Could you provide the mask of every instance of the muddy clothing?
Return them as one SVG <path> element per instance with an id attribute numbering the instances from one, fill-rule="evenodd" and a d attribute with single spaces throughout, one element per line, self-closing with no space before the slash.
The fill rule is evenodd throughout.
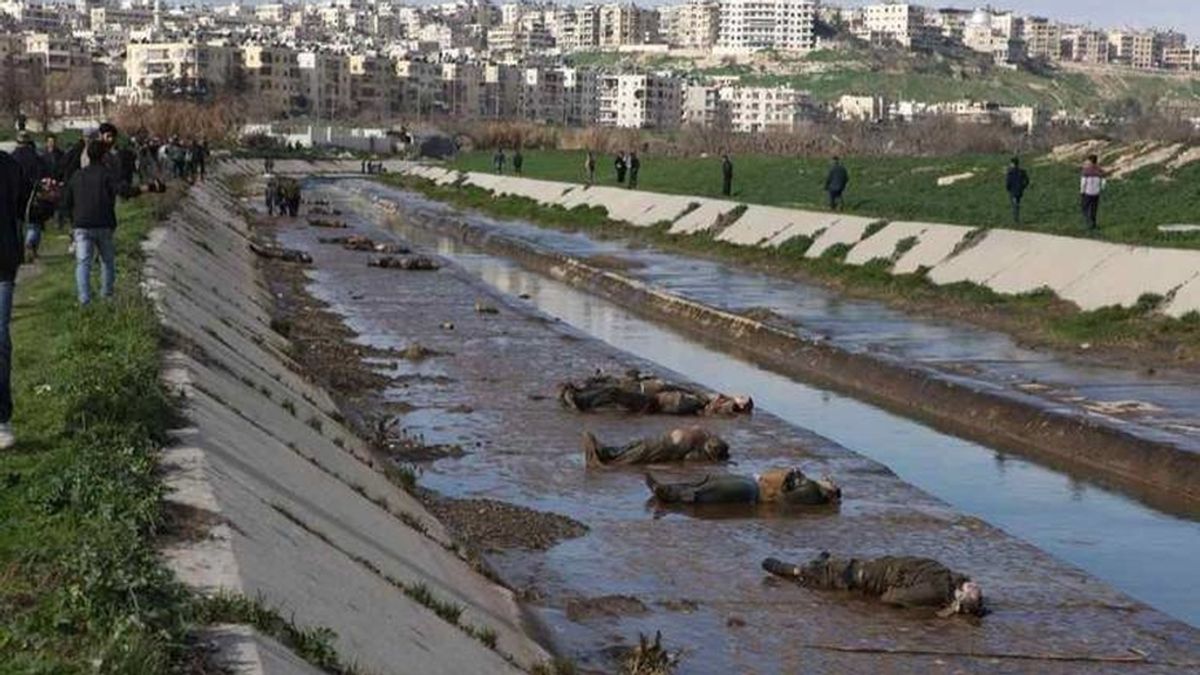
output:
<path id="1" fill-rule="evenodd" d="M 695 415 L 726 415 L 751 412 L 753 403 L 748 399 L 738 399 L 719 394 L 711 394 L 667 382 L 659 378 L 645 377 L 635 371 L 620 377 L 601 375 L 591 377 L 580 384 L 566 383 L 560 386 L 559 393 L 560 402 L 567 408 L 582 412 L 606 408 L 615 408 L 638 414 Z"/>
<path id="2" fill-rule="evenodd" d="M 250 250 L 260 257 L 280 260 L 286 262 L 309 264 L 313 261 L 311 257 L 308 253 L 296 249 L 292 249 L 266 244 L 262 244 L 255 242 L 249 244 Z"/>
<path id="3" fill-rule="evenodd" d="M 645 464 L 684 461 L 723 461 L 728 459 L 728 446 L 722 439 L 703 429 L 693 427 L 688 429 L 677 429 L 656 438 L 638 440 L 621 447 L 600 445 L 595 438 L 588 435 L 584 440 L 588 466 L 609 465 Z"/>
<path id="4" fill-rule="evenodd" d="M 948 607 L 955 602 L 957 589 L 970 579 L 966 576 L 954 572 L 937 561 L 928 558 L 887 556 L 871 560 L 834 558 L 824 555 L 802 566 L 786 564 L 774 559 L 764 561 L 763 568 L 774 574 L 795 579 L 804 586 L 815 589 L 856 591 L 878 598 L 888 604 L 906 607 Z"/>
<path id="5" fill-rule="evenodd" d="M 419 255 L 400 257 L 385 256 L 377 259 L 373 259 L 368 262 L 368 266 L 379 268 L 394 269 L 414 271 L 436 271 L 440 267 L 437 262 L 427 256 Z"/>
<path id="6" fill-rule="evenodd" d="M 411 252 L 409 248 L 401 244 L 391 243 L 378 243 L 367 237 L 359 235 L 348 236 L 335 243 L 340 243 L 344 249 L 354 251 L 366 251 L 391 254 L 407 254 Z"/>
<path id="7" fill-rule="evenodd" d="M 678 483 L 660 483 L 651 476 L 647 475 L 647 484 L 658 500 L 664 503 L 704 504 L 741 504 L 774 503 L 785 505 L 808 506 L 824 505 L 840 501 L 841 491 L 829 481 L 823 485 L 807 477 L 798 470 L 775 469 L 754 477 L 731 475 L 710 475 L 699 481 Z"/>

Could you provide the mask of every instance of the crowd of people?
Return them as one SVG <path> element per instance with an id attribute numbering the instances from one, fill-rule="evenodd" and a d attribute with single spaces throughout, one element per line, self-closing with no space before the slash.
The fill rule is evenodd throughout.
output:
<path id="1" fill-rule="evenodd" d="M 28 131 L 20 130 L 12 153 L 0 152 L 0 450 L 16 443 L 12 428 L 11 368 L 12 346 L 9 329 L 18 267 L 37 261 L 46 227 L 52 223 L 59 229 L 70 228 L 78 303 L 85 308 L 93 302 L 92 277 L 93 266 L 98 260 L 100 271 L 100 297 L 109 298 L 114 294 L 117 270 L 114 234 L 117 225 L 116 200 L 132 198 L 147 192 L 163 192 L 166 179 L 202 180 L 205 176 L 208 146 L 202 141 L 159 140 L 144 134 L 123 139 L 115 125 L 106 122 L 67 148 L 61 147 L 55 135 L 46 135 L 41 149 Z"/>

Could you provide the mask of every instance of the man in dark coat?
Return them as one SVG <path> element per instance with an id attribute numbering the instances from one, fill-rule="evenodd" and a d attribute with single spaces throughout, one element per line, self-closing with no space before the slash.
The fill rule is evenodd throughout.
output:
<path id="1" fill-rule="evenodd" d="M 20 225 L 32 187 L 27 181 L 19 164 L 6 153 L 0 151 L 0 450 L 11 448 L 15 443 L 11 422 L 13 407 L 11 387 L 12 348 L 10 326 L 17 269 L 23 261 L 24 246 L 20 232 Z"/>
<path id="2" fill-rule="evenodd" d="M 614 160 L 614 168 L 616 175 L 616 180 L 618 184 L 624 184 L 627 168 L 626 160 L 623 154 L 618 153 Z"/>
<path id="3" fill-rule="evenodd" d="M 74 174 L 64 190 L 60 209 L 71 218 L 76 259 L 76 280 L 79 303 L 82 307 L 91 303 L 90 274 L 94 258 L 99 258 L 101 266 L 101 296 L 107 299 L 113 295 L 116 277 L 114 232 L 117 225 L 115 210 L 117 199 L 123 192 L 117 174 L 109 167 L 105 157 L 110 149 L 108 143 L 98 138 L 89 142 L 87 148 L 88 165 Z"/>
<path id="4" fill-rule="evenodd" d="M 732 190 L 733 172 L 734 167 L 730 158 L 727 154 L 722 156 L 722 162 L 721 166 L 722 172 L 722 195 L 727 197 L 731 195 Z"/>
<path id="5" fill-rule="evenodd" d="M 1006 174 L 1006 190 L 1010 198 L 1014 225 L 1021 223 L 1020 211 L 1023 194 L 1031 182 L 1027 171 L 1021 168 L 1019 158 L 1015 157 L 1011 161 L 1011 165 Z"/>
<path id="6" fill-rule="evenodd" d="M 772 574 L 794 580 L 807 587 L 816 589 L 857 591 L 875 597 L 888 604 L 904 607 L 924 607 L 939 608 L 939 616 L 949 616 L 957 613 L 975 615 L 983 614 L 983 596 L 980 587 L 966 576 L 955 572 L 936 561 L 927 558 L 887 556 L 875 559 L 843 559 L 831 557 L 827 551 L 805 565 L 794 565 L 770 557 L 762 563 L 763 568 Z"/>
<path id="7" fill-rule="evenodd" d="M 25 205 L 22 218 L 25 231 L 26 260 L 35 260 L 40 247 L 44 222 L 49 214 L 34 206 L 37 192 L 42 186 L 44 180 L 51 177 L 49 169 L 37 151 L 32 137 L 26 131 L 18 135 L 18 144 L 11 156 L 20 166 L 26 182 L 31 188 L 30 197 Z"/>
<path id="8" fill-rule="evenodd" d="M 849 183 L 849 177 L 848 172 L 841 162 L 839 157 L 835 156 L 826 178 L 824 187 L 829 199 L 829 208 L 832 210 L 842 210 L 843 206 L 843 194 Z"/>
<path id="9" fill-rule="evenodd" d="M 633 189 L 637 187 L 641 163 L 636 151 L 629 154 L 628 165 L 628 182 L 627 187 Z"/>

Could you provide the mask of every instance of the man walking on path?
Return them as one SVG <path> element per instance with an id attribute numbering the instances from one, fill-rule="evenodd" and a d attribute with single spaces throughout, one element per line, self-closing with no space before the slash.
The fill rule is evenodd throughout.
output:
<path id="1" fill-rule="evenodd" d="M 628 184 L 628 188 L 633 189 L 637 188 L 638 176 L 640 169 L 640 160 L 638 157 L 636 151 L 629 154 L 628 165 L 629 177 Z"/>
<path id="2" fill-rule="evenodd" d="M 584 164 L 585 173 L 588 187 L 594 184 L 595 180 L 596 161 L 594 152 L 588 149 Z"/>
<path id="3" fill-rule="evenodd" d="M 506 158 L 502 147 L 497 149 L 493 157 L 493 163 L 496 173 L 503 174 Z"/>
<path id="4" fill-rule="evenodd" d="M 1101 193 L 1105 186 L 1105 173 L 1099 165 L 1097 155 L 1093 154 L 1088 157 L 1086 164 L 1082 167 L 1080 185 L 1082 214 L 1085 228 L 1090 232 L 1096 231 L 1098 227 L 1098 210 Z"/>
<path id="5" fill-rule="evenodd" d="M 1021 221 L 1020 210 L 1023 195 L 1030 183 L 1028 172 L 1021 168 L 1019 158 L 1015 157 L 1011 159 L 1011 164 L 1006 176 L 1006 189 L 1009 195 L 1012 209 L 1013 223 L 1019 225 Z"/>
<path id="6" fill-rule="evenodd" d="M 23 205 L 22 218 L 25 229 L 25 239 L 26 259 L 34 260 L 40 246 L 45 215 L 40 212 L 35 203 L 37 190 L 43 186 L 43 181 L 51 176 L 49 169 L 37 151 L 33 140 L 27 132 L 22 132 L 18 135 L 17 146 L 12 153 L 12 158 L 20 167 L 27 185 L 31 187 L 31 192 L 27 197 L 27 202 Z"/>
<path id="7" fill-rule="evenodd" d="M 522 175 L 523 157 L 521 150 L 519 148 L 515 150 L 512 160 L 513 169 L 516 176 Z"/>
<path id="8" fill-rule="evenodd" d="M 22 261 L 24 247 L 20 232 L 20 224 L 31 189 L 19 165 L 6 153 L 0 151 L 0 450 L 10 449 L 15 443 L 11 422 L 13 409 L 11 383 L 12 348 L 10 326 L 17 270 Z"/>
<path id="9" fill-rule="evenodd" d="M 835 156 L 833 160 L 825 181 L 825 191 L 828 193 L 830 210 L 842 210 L 843 206 L 843 194 L 849 182 L 848 170 L 841 164 L 839 157 Z"/>
<path id="10" fill-rule="evenodd" d="M 729 156 L 726 154 L 722 156 L 722 195 L 727 197 L 731 195 L 732 190 L 733 170 L 733 164 Z"/>
<path id="11" fill-rule="evenodd" d="M 116 200 L 120 192 L 118 177 L 103 163 L 109 148 L 108 144 L 95 139 L 87 144 L 88 166 L 77 172 L 66 186 L 62 199 L 62 211 L 72 218 L 76 260 L 76 278 L 78 298 L 81 306 L 87 306 L 91 301 L 90 274 L 93 259 L 98 253 L 101 265 L 101 296 L 107 298 L 113 295 L 116 274 L 114 232 L 117 225 L 115 211 Z"/>

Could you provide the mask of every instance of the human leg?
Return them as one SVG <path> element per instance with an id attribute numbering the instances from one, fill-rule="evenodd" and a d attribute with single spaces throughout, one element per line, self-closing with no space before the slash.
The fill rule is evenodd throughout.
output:
<path id="1" fill-rule="evenodd" d="M 687 483 L 659 483 L 647 475 L 647 484 L 660 502 L 667 503 L 715 504 L 752 504 L 757 502 L 759 494 L 757 482 L 753 478 L 733 475 L 706 476 L 702 481 Z"/>
<path id="2" fill-rule="evenodd" d="M 11 376 L 12 350 L 10 328 L 15 281 L 0 281 L 0 450 L 12 446 L 13 440 L 10 426 L 13 409 L 11 390 Z"/>
<path id="3" fill-rule="evenodd" d="M 1013 195 L 1009 198 L 1011 199 L 1012 213 L 1014 224 L 1021 224 L 1020 208 L 1021 202 L 1021 197 Z"/>
<path id="4" fill-rule="evenodd" d="M 110 229 L 96 230 L 94 237 L 101 265 L 101 297 L 106 298 L 112 297 L 114 291 L 116 274 L 115 257 L 115 244 L 114 231 Z"/>
<path id="5" fill-rule="evenodd" d="M 39 223 L 29 222 L 26 226 L 25 246 L 28 253 L 35 259 L 39 250 L 42 237 L 42 224 Z"/>
<path id="6" fill-rule="evenodd" d="M 77 228 L 73 232 L 73 238 L 75 245 L 76 268 L 75 272 L 77 288 L 77 295 L 81 306 L 89 305 L 91 298 L 90 277 L 92 260 L 94 255 L 94 243 L 90 235 L 90 230 Z"/>

